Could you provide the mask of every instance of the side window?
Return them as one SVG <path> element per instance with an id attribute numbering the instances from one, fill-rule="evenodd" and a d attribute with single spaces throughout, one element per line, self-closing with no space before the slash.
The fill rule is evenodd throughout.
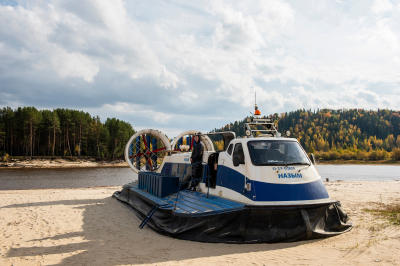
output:
<path id="1" fill-rule="evenodd" d="M 245 162 L 245 158 L 242 145 L 243 144 L 240 143 L 236 144 L 234 149 L 233 156 L 237 155 L 240 156 L 240 163 L 244 163 Z"/>
<path id="2" fill-rule="evenodd" d="M 230 156 L 232 154 L 233 146 L 233 144 L 230 144 L 227 150 L 227 152 Z"/>

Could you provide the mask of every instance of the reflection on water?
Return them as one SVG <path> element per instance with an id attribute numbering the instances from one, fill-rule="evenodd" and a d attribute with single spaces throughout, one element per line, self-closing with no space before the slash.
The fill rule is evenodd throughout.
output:
<path id="1" fill-rule="evenodd" d="M 317 165 L 319 173 L 323 179 L 327 178 L 331 181 L 343 180 L 344 181 L 387 181 L 400 180 L 400 165 Z"/>
<path id="2" fill-rule="evenodd" d="M 23 189 L 59 188 L 77 188 L 99 186 L 120 186 L 137 179 L 137 174 L 127 167 L 128 168 L 84 168 L 62 169 L 5 169 L 0 170 L 0 190 Z"/>
<path id="3" fill-rule="evenodd" d="M 21 189 L 61 188 L 77 188 L 99 186 L 120 186 L 137 179 L 137 175 L 129 168 L 76 168 L 72 169 L 8 169 L 0 170 L 0 190 Z M 400 180 L 400 166 L 394 165 L 318 165 L 319 172 L 323 179 L 327 178 L 331 181 L 343 180 L 346 181 L 383 181 Z"/>

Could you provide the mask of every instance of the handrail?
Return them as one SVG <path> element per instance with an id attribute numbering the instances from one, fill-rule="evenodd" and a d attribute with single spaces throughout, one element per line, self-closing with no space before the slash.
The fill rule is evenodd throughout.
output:
<path id="1" fill-rule="evenodd" d="M 181 189 L 182 184 L 185 184 L 193 181 L 198 180 L 204 179 L 204 171 L 203 173 L 203 177 L 191 180 L 185 182 L 181 182 L 185 179 L 184 178 L 186 174 L 186 171 L 188 167 L 196 164 L 200 163 L 203 165 L 205 165 L 205 169 L 207 169 L 207 177 L 206 175 L 207 180 L 207 184 L 208 188 L 207 193 L 207 199 L 209 196 L 209 185 L 210 171 L 207 163 L 203 161 L 199 161 L 191 164 L 186 165 L 185 168 L 184 172 L 182 176 L 182 181 L 180 179 L 179 182 L 179 188 L 175 199 L 174 210 L 176 209 L 177 200 L 178 200 L 179 193 Z"/>

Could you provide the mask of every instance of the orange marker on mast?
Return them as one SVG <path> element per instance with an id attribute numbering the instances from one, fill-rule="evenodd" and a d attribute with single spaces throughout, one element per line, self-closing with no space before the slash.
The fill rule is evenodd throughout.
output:
<path id="1" fill-rule="evenodd" d="M 254 115 L 257 115 L 255 116 L 261 115 L 261 113 L 258 109 L 256 102 L 256 91 L 255 93 L 255 111 Z"/>

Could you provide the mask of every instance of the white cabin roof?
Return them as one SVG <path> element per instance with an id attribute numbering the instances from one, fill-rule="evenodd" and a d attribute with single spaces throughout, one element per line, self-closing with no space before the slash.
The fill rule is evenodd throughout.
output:
<path id="1" fill-rule="evenodd" d="M 246 143 L 252 141 L 258 141 L 262 140 L 269 141 L 283 141 L 298 142 L 297 139 L 293 138 L 271 137 L 259 137 L 255 138 L 241 138 L 235 139 L 230 142 L 230 144 L 233 143 Z"/>

